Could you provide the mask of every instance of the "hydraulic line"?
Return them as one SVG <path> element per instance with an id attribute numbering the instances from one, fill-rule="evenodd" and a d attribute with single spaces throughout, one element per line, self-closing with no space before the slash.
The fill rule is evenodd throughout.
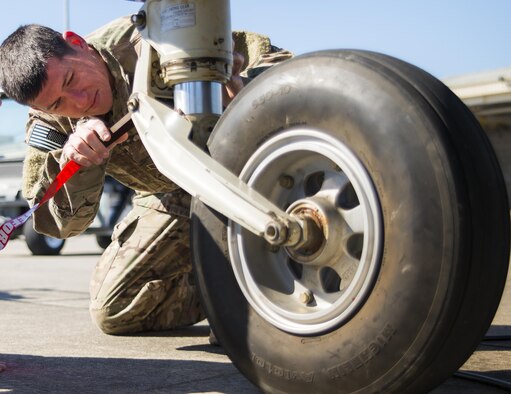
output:
<path id="1" fill-rule="evenodd" d="M 469 380 L 476 382 L 490 385 L 510 391 L 511 391 L 511 382 L 501 379 L 493 377 L 480 373 L 465 371 L 459 371 L 453 374 L 458 378 Z M 511 341 L 511 335 L 488 335 L 483 338 L 482 345 L 484 345 L 484 342 L 493 341 Z M 502 346 L 503 349 L 511 349 L 511 347 Z"/>

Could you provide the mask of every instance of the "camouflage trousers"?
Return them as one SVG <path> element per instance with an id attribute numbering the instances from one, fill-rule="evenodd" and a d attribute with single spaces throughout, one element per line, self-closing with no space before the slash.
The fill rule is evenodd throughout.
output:
<path id="1" fill-rule="evenodd" d="M 115 228 L 112 237 L 112 242 L 103 254 L 98 262 L 90 283 L 91 302 L 90 307 L 91 316 L 101 330 L 109 334 L 125 334 L 146 331 L 166 330 L 194 324 L 205 318 L 200 305 L 198 291 L 194 283 L 189 244 L 189 221 L 187 213 L 189 205 L 189 196 L 181 191 L 176 193 L 160 195 L 137 194 L 133 201 L 134 205 L 132 211 Z"/>

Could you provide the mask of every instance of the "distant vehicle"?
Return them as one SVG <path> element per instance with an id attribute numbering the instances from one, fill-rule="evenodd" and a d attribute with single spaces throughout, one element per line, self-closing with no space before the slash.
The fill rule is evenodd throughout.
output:
<path id="1" fill-rule="evenodd" d="M 28 203 L 22 196 L 21 192 L 23 159 L 25 155 L 26 146 L 24 140 L 28 108 L 21 105 L 5 97 L 0 90 L 2 101 L 0 108 L 0 223 L 23 213 L 29 208 Z M 132 191 L 108 176 L 105 181 L 104 191 L 101 198 L 99 210 L 94 221 L 85 233 L 94 234 L 100 247 L 105 248 L 109 245 L 112 231 L 115 224 L 126 215 L 131 206 Z M 58 255 L 65 244 L 65 240 L 53 238 L 36 232 L 33 228 L 32 219 L 29 219 L 22 228 L 17 229 L 11 238 L 23 237 L 28 247 L 34 255 Z"/>

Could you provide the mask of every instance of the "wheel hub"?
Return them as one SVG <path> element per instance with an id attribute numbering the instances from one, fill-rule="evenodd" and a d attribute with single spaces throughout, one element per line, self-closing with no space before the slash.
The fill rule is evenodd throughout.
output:
<path id="1" fill-rule="evenodd" d="M 346 145 L 323 132 L 305 129 L 294 129 L 280 134 L 266 141 L 252 156 L 240 174 L 240 178 L 298 220 L 302 226 L 302 237 L 295 245 L 283 247 L 272 245 L 234 223 L 229 223 L 229 250 L 231 262 L 238 283 L 247 300 L 257 313 L 270 323 L 283 330 L 295 334 L 317 334 L 336 327 L 349 319 L 353 311 L 360 307 L 367 297 L 379 269 L 379 257 L 382 246 L 381 224 L 379 202 L 370 178 L 362 164 Z"/>
<path id="2" fill-rule="evenodd" d="M 286 211 L 302 222 L 303 228 L 303 236 L 301 242 L 291 247 L 286 247 L 286 251 L 290 257 L 300 264 L 321 264 L 321 261 L 328 257 L 325 255 L 331 255 L 333 251 L 329 250 L 328 240 L 339 235 L 339 230 L 345 227 L 341 217 L 335 214 L 332 209 L 328 207 L 327 201 L 312 198 L 295 201 Z"/>

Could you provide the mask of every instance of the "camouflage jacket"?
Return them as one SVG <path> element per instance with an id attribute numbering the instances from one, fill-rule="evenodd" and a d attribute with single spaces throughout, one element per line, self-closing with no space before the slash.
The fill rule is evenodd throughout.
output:
<path id="1" fill-rule="evenodd" d="M 106 174 L 142 194 L 173 192 L 178 188 L 174 183 L 158 171 L 133 127 L 127 141 L 116 146 L 112 151 L 109 159 L 103 165 L 80 169 L 63 187 L 52 200 L 37 210 L 34 215 L 34 226 L 37 232 L 59 238 L 65 238 L 79 234 L 85 230 L 93 220 L 97 212 Z M 128 17 L 118 19 L 87 36 L 86 40 L 104 59 L 114 79 L 113 90 L 114 103 L 111 111 L 102 118 L 106 125 L 112 125 L 127 112 L 127 102 L 132 89 L 133 78 L 141 39 L 139 33 L 130 22 Z M 65 140 L 74 130 L 78 120 L 51 115 L 31 109 L 26 127 L 27 133 L 26 140 L 29 145 L 24 163 L 23 180 L 23 194 L 31 206 L 41 199 L 44 192 L 60 170 L 59 162 L 62 148 L 48 150 L 38 144 L 31 143 L 34 130 L 51 129 Z M 253 33 L 239 32 L 233 34 L 237 49 L 245 56 L 244 76 L 249 79 L 271 63 L 291 57 L 291 53 L 272 46 L 268 37 Z"/>

